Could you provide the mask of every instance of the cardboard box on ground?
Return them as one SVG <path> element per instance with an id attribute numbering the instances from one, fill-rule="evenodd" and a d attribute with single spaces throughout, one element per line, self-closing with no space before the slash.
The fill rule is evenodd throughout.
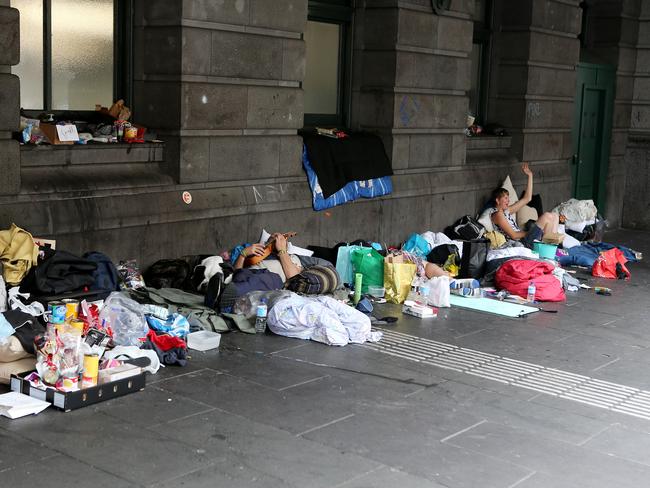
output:
<path id="1" fill-rule="evenodd" d="M 50 403 L 56 408 L 66 412 L 128 394 L 143 390 L 146 382 L 146 373 L 137 367 L 123 368 L 119 373 L 115 375 L 117 379 L 86 388 L 70 391 L 60 391 L 53 388 L 40 388 L 32 386 L 26 378 L 31 372 L 12 375 L 10 385 L 11 391 L 22 393 L 31 397 Z M 112 375 L 108 375 L 105 379 L 110 380 Z"/>

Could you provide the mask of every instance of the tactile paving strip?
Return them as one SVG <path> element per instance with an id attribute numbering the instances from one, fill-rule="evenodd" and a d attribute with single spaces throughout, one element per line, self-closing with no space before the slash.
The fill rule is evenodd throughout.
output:
<path id="1" fill-rule="evenodd" d="M 383 339 L 376 343 L 366 343 L 359 346 L 405 359 L 465 373 L 511 385 L 621 413 L 650 420 L 650 392 L 556 369 L 516 360 L 496 355 L 383 329 Z"/>

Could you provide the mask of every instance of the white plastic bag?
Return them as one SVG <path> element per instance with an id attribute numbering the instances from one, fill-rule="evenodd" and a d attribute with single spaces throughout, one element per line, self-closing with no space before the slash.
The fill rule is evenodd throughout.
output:
<path id="1" fill-rule="evenodd" d="M 18 310 L 33 316 L 40 316 L 45 314 L 45 310 L 44 305 L 37 301 L 34 301 L 29 304 L 26 304 L 30 297 L 30 293 L 20 293 L 18 285 L 9 289 L 7 296 L 7 309 Z"/>
<path id="2" fill-rule="evenodd" d="M 103 359 L 133 359 L 143 357 L 147 357 L 150 361 L 150 365 L 143 368 L 144 371 L 147 371 L 155 375 L 161 366 L 160 359 L 155 351 L 146 349 L 141 349 L 136 346 L 118 346 L 110 350 L 106 351 L 104 354 Z"/>
<path id="3" fill-rule="evenodd" d="M 269 312 L 267 325 L 273 333 L 289 337 L 311 340 L 334 346 L 343 346 L 349 343 L 363 343 L 367 341 L 377 342 L 381 337 L 381 333 L 377 331 L 371 331 L 371 323 L 369 317 L 354 308 L 339 302 L 332 297 L 324 296 L 307 297 L 293 294 L 289 297 L 279 300 Z"/>
<path id="4" fill-rule="evenodd" d="M 99 317 L 103 326 L 110 326 L 113 331 L 113 340 L 116 345 L 129 346 L 139 346 L 143 343 L 138 339 L 146 337 L 149 329 L 143 311 L 143 306 L 119 292 L 112 292 L 105 301 Z"/>
<path id="5" fill-rule="evenodd" d="M 437 307 L 450 307 L 450 291 L 449 276 L 441 276 L 439 277 L 434 277 L 429 280 L 429 292 L 428 303 Z"/>

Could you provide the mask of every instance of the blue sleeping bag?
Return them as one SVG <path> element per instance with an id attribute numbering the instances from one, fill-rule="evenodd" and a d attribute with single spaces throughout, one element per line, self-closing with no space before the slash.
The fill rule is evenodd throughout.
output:
<path id="1" fill-rule="evenodd" d="M 303 147 L 303 154 L 302 156 L 303 166 L 307 174 L 309 184 L 312 194 L 312 202 L 314 210 L 319 211 L 349 202 L 355 200 L 360 197 L 367 198 L 374 198 L 392 193 L 392 181 L 390 176 L 386 176 L 369 180 L 355 181 L 348 182 L 345 186 L 327 198 L 324 198 L 323 193 L 318 181 L 318 178 L 310 163 L 305 145 Z"/>
<path id="2" fill-rule="evenodd" d="M 569 266 L 573 265 L 591 268 L 601 252 L 617 247 L 622 251 L 626 259 L 631 262 L 636 262 L 637 260 L 633 251 L 625 246 L 617 246 L 607 243 L 602 242 L 600 243 L 587 243 L 568 249 L 568 256 L 559 256 L 559 263 L 563 266 Z"/>

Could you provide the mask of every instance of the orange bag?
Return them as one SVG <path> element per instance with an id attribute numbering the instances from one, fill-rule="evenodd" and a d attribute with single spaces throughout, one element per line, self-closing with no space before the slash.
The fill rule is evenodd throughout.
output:
<path id="1" fill-rule="evenodd" d="M 592 268 L 592 276 L 613 279 L 630 279 L 630 273 L 624 264 L 628 261 L 621 250 L 617 248 L 614 248 L 600 253 Z"/>

